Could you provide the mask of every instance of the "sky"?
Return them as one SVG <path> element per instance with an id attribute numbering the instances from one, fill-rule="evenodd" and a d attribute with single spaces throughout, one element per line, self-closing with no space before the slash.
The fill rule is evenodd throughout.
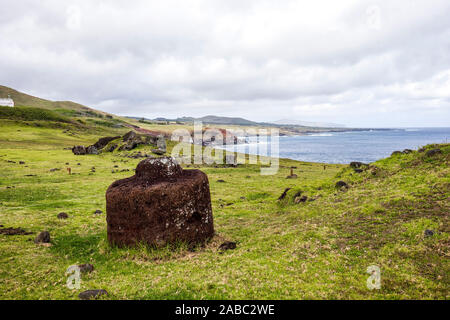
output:
<path id="1" fill-rule="evenodd" d="M 0 0 L 0 84 L 43 98 L 53 100 L 70 100 L 111 113 L 149 118 L 216 115 L 238 117 L 267 122 L 283 119 L 337 123 L 355 127 L 405 127 L 450 126 L 450 0 L 430 0 L 362 1 L 345 0 L 283 1 L 246 0 L 116 1 Z"/>

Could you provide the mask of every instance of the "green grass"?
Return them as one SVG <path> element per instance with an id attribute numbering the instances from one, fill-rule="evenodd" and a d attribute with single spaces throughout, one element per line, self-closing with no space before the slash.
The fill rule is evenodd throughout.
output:
<path id="1" fill-rule="evenodd" d="M 27 121 L 40 120 L 52 121 L 61 122 L 67 122 L 65 123 L 72 122 L 66 117 L 61 115 L 56 112 L 49 110 L 37 108 L 29 107 L 4 107 L 0 106 L 0 119 L 10 119 Z"/>
<path id="2" fill-rule="evenodd" d="M 419 152 L 394 157 L 376 162 L 373 167 L 359 174 L 345 165 L 324 165 L 281 159 L 279 172 L 274 176 L 261 176 L 259 166 L 247 165 L 231 168 L 223 166 L 195 166 L 206 172 L 209 178 L 216 235 L 208 245 L 191 252 L 184 243 L 158 249 L 142 247 L 125 249 L 112 248 L 107 244 L 105 214 L 93 215 L 96 208 L 105 212 L 105 191 L 114 180 L 130 176 L 130 172 L 111 173 L 112 169 L 134 169 L 140 160 L 121 157 L 119 152 L 88 156 L 76 156 L 64 149 L 73 145 L 94 143 L 99 137 L 124 132 L 104 126 L 82 128 L 73 124 L 62 124 L 58 128 L 45 121 L 43 126 L 21 121 L 0 120 L 0 224 L 6 227 L 20 227 L 35 234 L 48 229 L 52 238 L 51 246 L 36 245 L 32 240 L 34 235 L 0 236 L 0 299 L 77 299 L 78 292 L 89 289 L 105 289 L 110 293 L 104 299 L 449 299 L 449 198 L 450 194 L 449 161 L 450 145 L 442 145 L 443 154 L 430 158 Z M 66 287 L 65 271 L 71 264 L 92 263 L 96 271 L 82 276 L 81 290 L 71 290 Z M 382 289 L 372 291 L 366 288 L 367 267 L 375 264 L 381 268 Z M 219 255 L 217 249 L 223 240 L 237 241 L 237 248 Z M 313 201 L 295 204 L 294 195 L 299 191 Z M 337 180 L 345 180 L 351 187 L 347 190 L 337 190 L 334 185 Z M 286 179 L 291 166 L 296 166 L 297 179 Z M 57 220 L 56 215 L 63 211 L 69 214 L 69 220 Z M 285 188 L 292 188 L 283 201 L 276 201 Z M 425 228 L 436 232 L 432 237 L 424 237 Z M 72 167 L 73 176 L 67 174 L 65 167 Z M 149 154 L 151 147 L 139 147 Z M 62 170 L 50 172 L 53 167 Z M 96 173 L 90 170 L 95 165 Z"/>

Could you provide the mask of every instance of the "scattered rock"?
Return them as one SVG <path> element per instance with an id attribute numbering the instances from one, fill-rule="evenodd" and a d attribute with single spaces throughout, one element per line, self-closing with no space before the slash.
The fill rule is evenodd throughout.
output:
<path id="1" fill-rule="evenodd" d="M 139 150 L 138 152 L 134 153 L 130 154 L 132 155 L 128 155 L 125 157 L 136 159 L 142 158 L 146 158 L 151 157 L 148 154 L 140 152 Z M 126 162 L 125 160 L 124 162 Z"/>
<path id="2" fill-rule="evenodd" d="M 94 214 L 98 215 L 96 214 L 100 214 L 104 213 L 100 210 L 98 209 L 94 211 Z"/>
<path id="3" fill-rule="evenodd" d="M 222 253 L 227 250 L 232 250 L 236 248 L 236 242 L 229 241 L 225 241 L 219 246 L 218 250 Z"/>
<path id="4" fill-rule="evenodd" d="M 68 218 L 68 214 L 64 212 L 62 212 L 58 214 L 57 217 L 59 219 L 66 219 Z"/>
<path id="5" fill-rule="evenodd" d="M 225 183 L 225 180 L 220 179 L 218 180 L 216 181 L 220 183 Z"/>
<path id="6" fill-rule="evenodd" d="M 296 174 L 292 174 L 288 176 L 286 176 L 286 179 L 296 179 L 297 177 L 297 175 Z"/>
<path id="7" fill-rule="evenodd" d="M 291 188 L 286 188 L 283 192 L 278 199 L 279 201 L 284 199 L 286 197 L 287 193 Z"/>
<path id="8" fill-rule="evenodd" d="M 363 171 L 363 169 L 360 169 L 358 168 L 353 170 L 355 171 L 353 172 L 358 173 L 362 173 Z"/>
<path id="9" fill-rule="evenodd" d="M 85 273 L 89 273 L 93 271 L 94 270 L 94 266 L 91 264 L 82 264 L 78 265 L 78 266 L 80 270 L 80 272 Z"/>
<path id="10" fill-rule="evenodd" d="M 47 231 L 42 231 L 44 232 L 40 232 L 36 237 L 34 241 L 36 244 L 41 243 L 50 243 L 50 233 Z"/>
<path id="11" fill-rule="evenodd" d="M 422 153 L 426 151 L 426 148 L 422 147 L 423 148 L 419 148 L 418 151 L 420 153 Z"/>
<path id="12" fill-rule="evenodd" d="M 436 149 L 432 149 L 427 151 L 425 154 L 427 157 L 431 157 L 439 154 L 443 154 L 442 153 L 441 149 L 437 148 Z"/>
<path id="13" fill-rule="evenodd" d="M 295 197 L 294 202 L 296 204 L 303 203 L 301 202 L 306 202 L 308 198 L 308 197 L 304 195 L 304 196 L 299 197 Z"/>
<path id="14" fill-rule="evenodd" d="M 434 235 L 434 231 L 432 230 L 427 229 L 424 231 L 424 234 L 426 237 L 430 237 Z"/>
<path id="15" fill-rule="evenodd" d="M 380 168 L 374 165 L 370 165 L 369 168 L 370 172 L 373 176 L 377 176 L 383 171 Z"/>
<path id="16" fill-rule="evenodd" d="M 107 295 L 108 294 L 106 290 L 102 289 L 99 289 L 95 290 L 87 290 L 83 292 L 82 292 L 78 295 L 79 299 L 84 300 L 96 299 L 97 298 L 103 295 Z"/>
<path id="17" fill-rule="evenodd" d="M 343 188 L 347 188 L 349 187 L 347 183 L 341 180 L 341 181 L 336 182 L 335 186 L 340 189 Z"/>
<path id="18" fill-rule="evenodd" d="M 364 166 L 367 166 L 367 164 L 361 162 L 353 161 L 355 162 L 350 162 L 349 166 L 354 169 L 356 169 L 360 168 Z"/>
<path id="19" fill-rule="evenodd" d="M 19 227 L 20 228 L 13 228 L 9 227 L 11 228 L 4 228 L 0 229 L 0 234 L 7 235 L 28 235 L 32 234 L 32 232 L 28 232 L 23 229 Z M 0 225 L 0 228 L 4 226 L 2 225 Z"/>
<path id="20" fill-rule="evenodd" d="M 83 146 L 75 146 L 72 148 L 72 152 L 76 155 L 85 155 L 86 153 L 86 148 Z"/>
<path id="21" fill-rule="evenodd" d="M 395 151 L 390 155 L 393 156 L 400 155 L 403 153 L 400 151 Z"/>
<path id="22" fill-rule="evenodd" d="M 61 170 L 60 168 L 53 168 L 48 171 L 53 172 Z"/>
<path id="23" fill-rule="evenodd" d="M 405 149 L 401 152 L 404 154 L 408 154 L 413 152 L 413 150 L 409 149 Z"/>
<path id="24" fill-rule="evenodd" d="M 107 209 L 107 227 L 108 241 L 113 245 L 122 246 L 134 246 L 142 242 L 149 245 L 160 246 L 179 241 L 190 243 L 202 243 L 214 235 L 213 220 L 208 178 L 201 170 L 183 170 L 177 162 L 172 157 L 163 157 L 161 158 L 149 158 L 140 162 L 136 168 L 136 174 L 132 177 L 116 181 L 108 189 L 106 193 Z"/>
<path id="25" fill-rule="evenodd" d="M 19 161 L 19 164 L 23 164 L 22 165 L 26 163 L 23 161 Z"/>

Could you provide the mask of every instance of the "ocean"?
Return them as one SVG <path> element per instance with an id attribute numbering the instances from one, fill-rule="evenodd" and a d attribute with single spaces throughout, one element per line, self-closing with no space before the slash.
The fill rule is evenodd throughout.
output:
<path id="1" fill-rule="evenodd" d="M 443 143 L 450 142 L 450 128 L 409 128 L 407 129 L 394 129 L 382 131 L 375 130 L 371 131 L 359 131 L 320 133 L 301 136 L 283 136 L 279 137 L 279 157 L 309 162 L 332 163 L 339 163 L 344 164 L 354 161 L 359 161 L 369 163 L 390 156 L 392 152 L 397 150 L 401 151 L 407 148 L 415 150 L 422 146 L 432 143 Z M 227 149 L 245 153 L 258 154 L 264 153 L 265 148 L 270 149 L 270 143 L 263 143 L 256 141 L 257 137 L 253 137 L 248 144 L 241 144 L 234 146 L 227 147 Z"/>

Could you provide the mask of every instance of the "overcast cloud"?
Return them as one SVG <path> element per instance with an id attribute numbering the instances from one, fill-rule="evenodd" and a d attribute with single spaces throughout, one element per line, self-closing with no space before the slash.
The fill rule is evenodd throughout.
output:
<path id="1" fill-rule="evenodd" d="M 157 117 L 201 116 L 208 115 L 239 116 L 258 121 L 271 121 L 285 118 L 301 120 L 342 123 L 351 126 L 450 126 L 450 0 L 356 1 L 345 0 L 333 1 L 244 1 L 240 0 L 206 1 L 68 1 L 46 0 L 42 1 L 0 0 L 0 83 L 37 96 L 54 100 L 71 100 L 106 111 L 122 115 Z"/>

